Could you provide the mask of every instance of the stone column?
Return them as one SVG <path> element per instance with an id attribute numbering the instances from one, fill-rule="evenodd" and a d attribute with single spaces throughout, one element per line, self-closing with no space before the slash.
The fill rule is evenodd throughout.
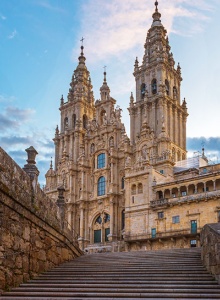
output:
<path id="1" fill-rule="evenodd" d="M 27 164 L 25 164 L 23 170 L 30 176 L 32 184 L 33 190 L 34 193 L 36 190 L 37 185 L 38 181 L 38 177 L 40 172 L 39 171 L 35 164 L 36 164 L 35 158 L 38 153 L 33 146 L 31 146 L 28 148 L 24 150 L 27 152 L 28 158 L 26 161 L 27 161 Z"/>
<path id="2" fill-rule="evenodd" d="M 156 106 L 154 101 L 152 104 L 152 127 L 154 128 L 152 128 L 154 131 L 156 135 L 156 125 L 155 114 Z"/>
<path id="3" fill-rule="evenodd" d="M 183 123 L 182 116 L 182 112 L 180 112 L 179 115 L 179 141 L 180 141 L 179 145 L 182 149 L 184 147 L 183 136 Z M 181 158 L 182 160 L 182 157 Z"/>
<path id="4" fill-rule="evenodd" d="M 63 186 L 61 186 L 57 188 L 58 192 L 58 198 L 56 204 L 57 202 L 58 209 L 58 213 L 60 220 L 61 227 L 62 231 L 64 229 L 65 221 L 65 207 L 64 192 L 65 190 Z"/>
<path id="5" fill-rule="evenodd" d="M 81 249 L 84 249 L 84 206 L 82 202 L 80 205 L 80 234 L 79 232 L 80 236 L 78 240 L 79 244 L 79 245 Z"/>
<path id="6" fill-rule="evenodd" d="M 110 234 L 108 236 L 109 241 L 114 241 L 116 237 L 115 232 L 115 204 L 114 206 L 115 202 L 114 196 L 112 196 L 110 200 Z"/>

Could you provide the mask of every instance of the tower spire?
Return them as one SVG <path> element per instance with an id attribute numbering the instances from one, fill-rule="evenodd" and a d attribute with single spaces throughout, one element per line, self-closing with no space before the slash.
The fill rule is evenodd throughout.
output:
<path id="1" fill-rule="evenodd" d="M 152 16 L 153 18 L 152 28 L 154 26 L 162 26 L 160 18 L 161 18 L 161 15 L 158 10 L 158 4 L 159 4 L 157 0 L 155 3 L 155 11 Z"/>

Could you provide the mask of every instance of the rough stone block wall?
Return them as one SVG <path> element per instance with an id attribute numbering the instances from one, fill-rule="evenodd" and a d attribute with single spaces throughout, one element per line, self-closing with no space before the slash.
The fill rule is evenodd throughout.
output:
<path id="1" fill-rule="evenodd" d="M 66 228 L 62 229 L 61 223 L 58 217 L 58 210 L 57 205 L 50 200 L 42 191 L 39 186 L 33 187 L 29 176 L 0 148 L 0 289 L 8 289 L 30 279 L 40 273 L 48 270 L 61 263 L 72 259 L 82 254 L 71 232 Z"/>
<path id="2" fill-rule="evenodd" d="M 209 224 L 205 225 L 201 232 L 201 236 L 202 256 L 203 264 L 206 266 L 207 270 L 213 274 L 216 278 L 220 285 L 220 223 L 216 223 L 214 224 Z"/>

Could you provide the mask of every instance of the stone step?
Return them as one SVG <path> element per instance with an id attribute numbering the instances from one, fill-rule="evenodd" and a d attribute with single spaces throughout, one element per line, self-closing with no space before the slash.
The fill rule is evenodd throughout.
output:
<path id="1" fill-rule="evenodd" d="M 162 290 L 159 292 L 155 291 L 151 292 L 147 291 L 148 292 L 137 292 L 125 293 L 113 292 L 108 294 L 105 292 L 52 292 L 54 291 L 48 292 L 31 292 L 33 293 L 27 292 L 28 293 L 22 292 L 15 292 L 17 293 L 9 292 L 7 294 L 7 298 L 4 294 L 1 298 L 1 300 L 8 299 L 14 299 L 12 300 L 18 299 L 15 297 L 24 297 L 20 299 L 30 299 L 30 297 L 35 297 L 35 299 L 51 299 L 52 296 L 56 299 L 63 298 L 72 299 L 76 298 L 77 299 L 81 298 L 84 299 L 92 298 L 96 297 L 105 299 L 108 298 L 112 299 L 125 298 L 143 298 L 147 299 L 150 298 L 155 298 L 159 299 L 168 298 L 172 299 L 173 298 L 177 298 L 184 299 L 182 298 L 191 299 L 201 298 L 206 299 L 220 299 L 220 293 L 214 293 L 210 294 L 209 291 L 201 292 L 196 293 L 191 291 L 185 291 L 183 294 L 181 290 L 175 290 L 171 289 L 166 291 Z"/>
<path id="2" fill-rule="evenodd" d="M 80 283 L 72 284 L 73 283 L 67 284 L 60 284 L 55 284 L 23 284 L 18 288 L 14 288 L 11 290 L 15 291 L 19 289 L 19 291 L 26 291 L 45 290 L 49 288 L 53 288 L 54 292 L 55 291 L 65 288 L 70 289 L 74 288 L 74 290 L 79 288 L 88 289 L 95 289 L 108 288 L 112 289 L 112 284 L 106 283 L 90 283 L 84 284 Z M 161 287 L 166 288 L 173 288 L 175 284 L 168 282 L 170 283 L 164 283 L 161 285 L 160 283 L 154 284 L 156 283 L 147 283 L 131 284 L 127 285 L 126 283 L 120 284 L 114 284 L 114 288 L 121 289 L 125 288 L 129 290 L 129 289 L 133 289 L 134 290 L 138 288 L 143 289 L 152 289 L 156 288 L 161 289 Z M 195 289 L 200 289 L 198 288 L 207 289 L 216 289 L 220 290 L 220 288 L 218 284 L 209 284 L 205 285 L 200 283 L 194 284 L 196 283 L 178 283 L 178 288 Z"/>
<path id="3" fill-rule="evenodd" d="M 76 259 L 68 263 L 65 263 L 48 272 L 42 274 L 37 278 L 33 279 L 17 288 L 14 288 L 9 292 L 4 293 L 0 299 L 27 300 L 36 299 L 89 299 L 93 300 L 128 299 L 207 299 L 220 299 L 220 286 L 201 264 L 200 253 L 200 249 L 182 249 L 178 250 L 151 252 L 110 253 L 87 255 Z"/>

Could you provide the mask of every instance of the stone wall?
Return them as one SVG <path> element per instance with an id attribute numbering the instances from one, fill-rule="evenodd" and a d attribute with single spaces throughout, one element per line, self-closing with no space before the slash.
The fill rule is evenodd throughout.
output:
<path id="1" fill-rule="evenodd" d="M 79 248 L 74 235 L 63 223 L 59 218 L 59 213 L 57 205 L 50 200 L 41 190 L 35 179 L 35 184 L 28 174 L 23 170 L 0 148 L 0 289 L 7 289 L 31 278 L 44 271 L 46 271 L 61 263 L 72 259 L 83 254 Z"/>
<path id="2" fill-rule="evenodd" d="M 205 225 L 201 232 L 201 239 L 202 253 L 202 257 L 203 263 L 209 272 L 210 272 L 215 276 L 219 283 L 220 285 L 220 223 L 217 223 L 213 224 L 209 224 Z"/>

